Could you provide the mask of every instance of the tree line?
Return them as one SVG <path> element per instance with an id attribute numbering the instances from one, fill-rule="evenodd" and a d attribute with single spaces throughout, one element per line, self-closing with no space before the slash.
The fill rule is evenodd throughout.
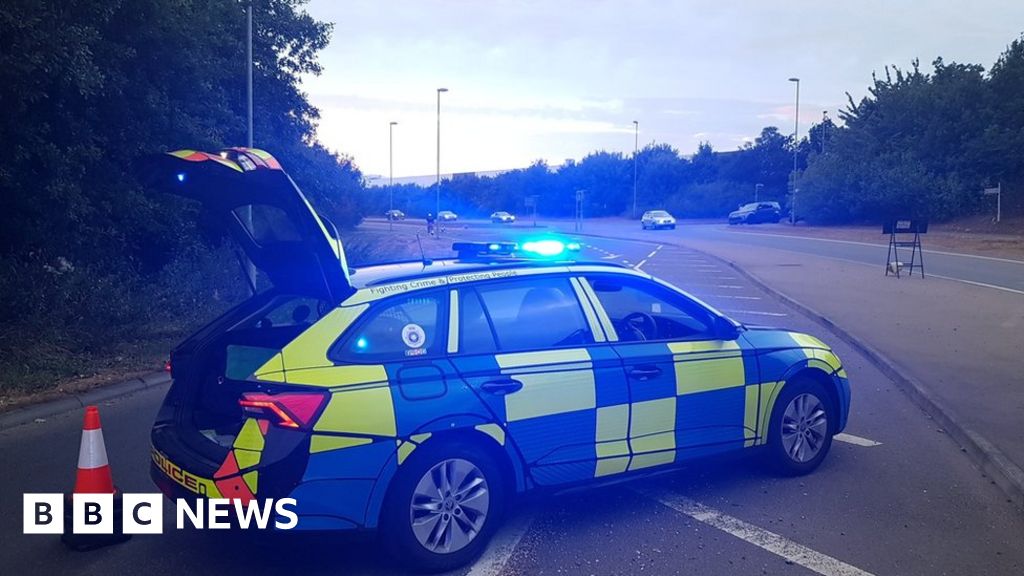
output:
<path id="1" fill-rule="evenodd" d="M 564 218 L 573 214 L 576 191 L 584 190 L 586 214 L 597 216 L 632 214 L 635 162 L 638 211 L 663 207 L 682 217 L 721 218 L 742 203 L 758 200 L 774 200 L 791 208 L 795 187 L 798 218 L 820 224 L 877 223 L 886 218 L 913 216 L 943 220 L 994 210 L 992 198 L 981 195 L 982 189 L 1002 183 L 1004 213 L 1024 213 L 1024 38 L 1015 38 L 987 73 L 981 65 L 949 63 L 937 57 L 929 74 L 915 59 L 907 70 L 893 65 L 873 76 L 866 96 L 856 102 L 847 92 L 848 106 L 839 112 L 840 125 L 825 117 L 798 140 L 769 125 L 752 142 L 732 151 L 716 151 L 703 142 L 694 154 L 685 156 L 667 144 L 651 143 L 634 155 L 600 150 L 553 168 L 542 161 L 495 176 L 458 175 L 441 183 L 442 208 L 473 216 L 483 216 L 496 209 L 524 214 L 533 210 L 527 198 L 536 197 L 539 214 Z M 395 207 L 416 216 L 435 210 L 435 186 L 395 185 L 364 189 L 361 203 L 366 214 L 382 214 L 393 196 Z M 797 172 L 793 178 L 794 152 Z"/>
<path id="2" fill-rule="evenodd" d="M 175 333 L 237 299 L 238 269 L 217 228 L 186 202 L 141 189 L 134 166 L 141 156 L 182 148 L 209 150 L 246 144 L 246 0 L 8 0 L 0 4 L 0 135 L 5 148 L 0 168 L 0 376 L 0 393 L 29 379 L 80 369 L 91 352 L 152 332 Z M 315 20 L 303 10 L 304 0 L 255 0 L 253 35 L 254 113 L 255 145 L 272 151 L 320 211 L 342 226 L 358 223 L 357 193 L 363 177 L 350 158 L 328 152 L 313 136 L 318 114 L 300 88 L 300 75 L 320 73 L 317 55 L 328 43 L 332 26 Z"/>

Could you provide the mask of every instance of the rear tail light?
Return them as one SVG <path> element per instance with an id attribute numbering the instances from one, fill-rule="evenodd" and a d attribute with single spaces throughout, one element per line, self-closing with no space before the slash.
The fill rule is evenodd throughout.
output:
<path id="1" fill-rule="evenodd" d="M 249 417 L 266 420 L 280 427 L 292 429 L 306 429 L 313 423 L 325 404 L 328 396 L 326 393 L 285 393 L 272 395 L 260 392 L 246 392 L 239 400 L 239 404 Z"/>

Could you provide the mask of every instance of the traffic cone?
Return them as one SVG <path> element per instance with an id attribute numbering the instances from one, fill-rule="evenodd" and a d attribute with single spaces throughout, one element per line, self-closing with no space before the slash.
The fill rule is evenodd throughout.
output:
<path id="1" fill-rule="evenodd" d="M 75 550 L 88 550 L 128 540 L 131 536 L 122 533 L 122 499 L 120 493 L 114 485 L 111 470 L 107 458 L 98 409 L 96 406 L 87 406 L 85 412 L 74 494 L 114 494 L 114 509 L 102 512 L 108 514 L 113 514 L 113 534 L 74 534 L 73 529 L 73 496 L 66 497 L 65 514 L 65 528 L 61 539 L 64 544 Z"/>

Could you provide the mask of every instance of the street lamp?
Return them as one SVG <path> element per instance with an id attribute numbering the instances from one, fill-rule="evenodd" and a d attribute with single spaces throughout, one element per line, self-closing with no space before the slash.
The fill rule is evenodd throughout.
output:
<path id="1" fill-rule="evenodd" d="M 440 128 L 440 111 L 441 93 L 449 91 L 447 88 L 437 88 L 437 161 L 436 200 L 436 204 L 434 216 L 436 217 L 440 210 L 439 208 L 440 204 Z"/>
<path id="2" fill-rule="evenodd" d="M 788 80 L 796 84 L 795 126 L 794 131 L 792 185 L 793 187 L 791 209 L 791 224 L 795 226 L 796 222 L 796 216 L 797 194 L 798 190 L 797 185 L 797 162 L 798 144 L 799 120 L 799 99 L 800 79 L 796 77 L 792 77 Z"/>
<path id="3" fill-rule="evenodd" d="M 758 202 L 759 194 L 759 190 L 765 185 L 762 183 L 756 183 L 755 186 L 755 197 L 754 199 L 755 203 Z"/>
<path id="4" fill-rule="evenodd" d="M 393 225 L 393 216 L 390 212 L 394 210 L 393 205 L 393 129 L 398 123 L 392 120 L 389 124 L 389 217 L 389 230 L 391 230 Z"/>
<path id="5" fill-rule="evenodd" d="M 825 154 L 827 137 L 828 137 L 828 128 L 829 122 L 828 111 L 824 109 L 823 113 L 822 128 L 822 137 L 821 152 L 823 156 Z"/>
<path id="6" fill-rule="evenodd" d="M 638 144 L 638 121 L 634 120 L 633 122 L 635 130 L 634 168 L 633 196 L 632 215 L 633 219 L 635 219 L 637 215 L 637 166 Z"/>

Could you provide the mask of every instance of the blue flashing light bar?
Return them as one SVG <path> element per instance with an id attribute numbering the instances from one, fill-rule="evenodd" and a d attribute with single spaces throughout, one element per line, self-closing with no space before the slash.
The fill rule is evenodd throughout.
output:
<path id="1" fill-rule="evenodd" d="M 457 252 L 460 258 L 464 259 L 473 258 L 513 258 L 517 257 L 524 258 L 552 259 L 560 257 L 567 257 L 569 252 L 578 252 L 581 248 L 580 243 L 573 241 L 565 242 L 561 240 L 549 238 L 542 238 L 526 241 L 520 244 L 509 242 L 457 242 L 452 245 L 452 250 Z"/>

